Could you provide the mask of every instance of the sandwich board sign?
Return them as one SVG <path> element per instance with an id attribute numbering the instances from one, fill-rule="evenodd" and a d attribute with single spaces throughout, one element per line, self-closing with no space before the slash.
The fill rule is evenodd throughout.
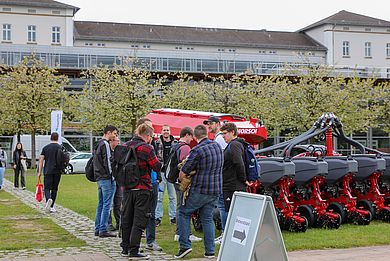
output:
<path id="1" fill-rule="evenodd" d="M 255 261 L 268 260 L 287 261 L 288 258 L 280 228 L 277 219 L 276 213 L 273 204 L 272 197 L 244 192 L 235 192 L 232 201 L 226 224 L 221 246 L 218 257 L 218 261 Z"/>

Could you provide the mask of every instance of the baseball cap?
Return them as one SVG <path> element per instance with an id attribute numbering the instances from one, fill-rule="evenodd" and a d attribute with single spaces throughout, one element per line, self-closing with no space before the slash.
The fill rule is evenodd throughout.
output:
<path id="1" fill-rule="evenodd" d="M 203 124 L 206 125 L 212 122 L 220 122 L 219 117 L 214 116 L 210 116 L 207 120 L 203 121 Z"/>

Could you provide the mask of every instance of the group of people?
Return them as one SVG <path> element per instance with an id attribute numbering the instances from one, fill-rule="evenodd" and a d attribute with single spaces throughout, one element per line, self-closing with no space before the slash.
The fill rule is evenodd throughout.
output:
<path id="1" fill-rule="evenodd" d="M 16 145 L 14 150 L 12 154 L 12 163 L 11 163 L 14 170 L 14 187 L 15 189 L 19 188 L 19 183 L 24 191 L 26 189 L 25 174 L 27 167 L 27 159 L 26 152 L 24 151 L 22 143 L 18 142 Z M 7 163 L 7 155 L 6 151 L 2 149 L 1 144 L 0 145 L 0 189 L 2 189 L 3 184 L 3 180 Z M 20 184 L 19 182 L 20 179 Z"/>
<path id="2" fill-rule="evenodd" d="M 161 224 L 163 212 L 162 203 L 165 191 L 168 191 L 169 205 L 168 212 L 170 223 L 176 225 L 176 233 L 174 239 L 179 241 L 179 251 L 174 257 L 183 258 L 192 251 L 192 242 L 203 240 L 191 234 L 190 222 L 192 213 L 198 210 L 204 233 L 205 258 L 215 258 L 215 243 L 220 242 L 221 238 L 215 238 L 213 212 L 216 205 L 220 210 L 223 230 L 234 191 L 245 191 L 247 180 L 245 170 L 244 140 L 237 137 L 237 126 L 233 123 L 226 123 L 222 125 L 218 117 L 212 116 L 202 124 L 197 126 L 193 129 L 189 127 L 183 127 L 180 132 L 180 140 L 175 140 L 171 134 L 169 125 L 163 125 L 161 136 L 154 141 L 154 131 L 152 123 L 149 119 L 143 118 L 138 121 L 134 137 L 122 145 L 135 149 L 140 179 L 135 187 L 129 188 L 118 186 L 113 176 L 113 155 L 116 147 L 119 143 L 117 127 L 109 125 L 105 127 L 103 137 L 94 150 L 93 167 L 98 189 L 98 205 L 96 210 L 95 231 L 95 236 L 103 237 L 116 237 L 117 233 L 110 231 L 120 228 L 122 255 L 134 259 L 148 259 L 148 256 L 139 251 L 142 234 L 146 232 L 147 249 L 154 250 L 162 250 L 156 241 L 156 227 Z M 172 150 L 177 153 L 179 162 L 183 161 L 177 182 L 173 184 L 166 179 L 165 173 Z M 186 177 L 191 177 L 191 185 L 185 196 L 179 188 L 180 182 Z M 116 225 L 110 224 L 111 210 L 114 214 Z M 208 130 L 215 135 L 214 141 L 208 138 Z M 191 148 L 191 144 L 194 139 L 198 145 Z"/>

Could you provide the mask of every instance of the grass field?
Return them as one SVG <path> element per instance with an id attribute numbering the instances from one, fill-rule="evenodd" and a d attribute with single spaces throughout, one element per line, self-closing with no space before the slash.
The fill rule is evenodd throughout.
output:
<path id="1" fill-rule="evenodd" d="M 38 248 L 53 248 L 86 246 L 85 242 L 75 237 L 62 228 L 55 224 L 51 219 L 46 217 L 35 210 L 25 205 L 15 197 L 1 189 L 0 194 L 0 226 L 1 230 L 0 237 L 0 250 L 14 250 Z"/>
<path id="2" fill-rule="evenodd" d="M 362 226 L 343 224 L 338 230 L 318 229 L 310 229 L 303 233 L 283 232 L 284 241 L 288 251 L 308 249 L 345 248 L 362 246 L 381 245 L 390 245 L 390 224 L 379 221 L 373 221 L 369 226 Z M 60 184 L 58 199 L 58 204 L 71 209 L 92 219 L 94 219 L 97 200 L 97 192 L 96 183 L 92 183 L 87 180 L 84 175 L 63 175 Z M 171 254 L 175 254 L 178 249 L 178 243 L 173 241 L 175 227 L 169 224 L 168 216 L 165 214 L 161 226 L 157 228 L 157 241 L 163 247 L 164 251 Z M 194 251 L 189 257 L 203 257 L 203 242 L 193 244 Z M 31 175 L 27 177 L 27 189 L 34 191 L 35 189 L 36 177 Z M 165 213 L 167 213 L 167 197 L 164 200 Z M 194 234 L 202 237 L 202 233 L 195 232 Z M 8 180 L 13 177 L 7 176 Z"/>

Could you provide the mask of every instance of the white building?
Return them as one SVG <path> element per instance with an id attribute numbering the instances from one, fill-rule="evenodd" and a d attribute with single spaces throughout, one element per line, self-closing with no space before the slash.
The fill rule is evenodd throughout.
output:
<path id="1" fill-rule="evenodd" d="M 246 30 L 134 24 L 74 21 L 74 15 L 79 8 L 51 0 L 0 0 L 0 26 L 2 30 L 0 48 L 0 63 L 11 65 L 19 62 L 21 58 L 34 52 L 38 55 L 50 66 L 56 66 L 65 71 L 78 71 L 99 64 L 111 65 L 121 62 L 123 57 L 136 57 L 151 70 L 161 72 L 180 71 L 190 73 L 199 73 L 230 74 L 241 73 L 249 70 L 258 74 L 269 74 L 281 72 L 285 65 L 298 66 L 304 64 L 326 64 L 334 66 L 348 75 L 358 72 L 361 77 L 372 76 L 373 71 L 379 78 L 390 78 L 390 22 L 342 11 L 296 32 L 282 32 L 262 30 Z"/>

